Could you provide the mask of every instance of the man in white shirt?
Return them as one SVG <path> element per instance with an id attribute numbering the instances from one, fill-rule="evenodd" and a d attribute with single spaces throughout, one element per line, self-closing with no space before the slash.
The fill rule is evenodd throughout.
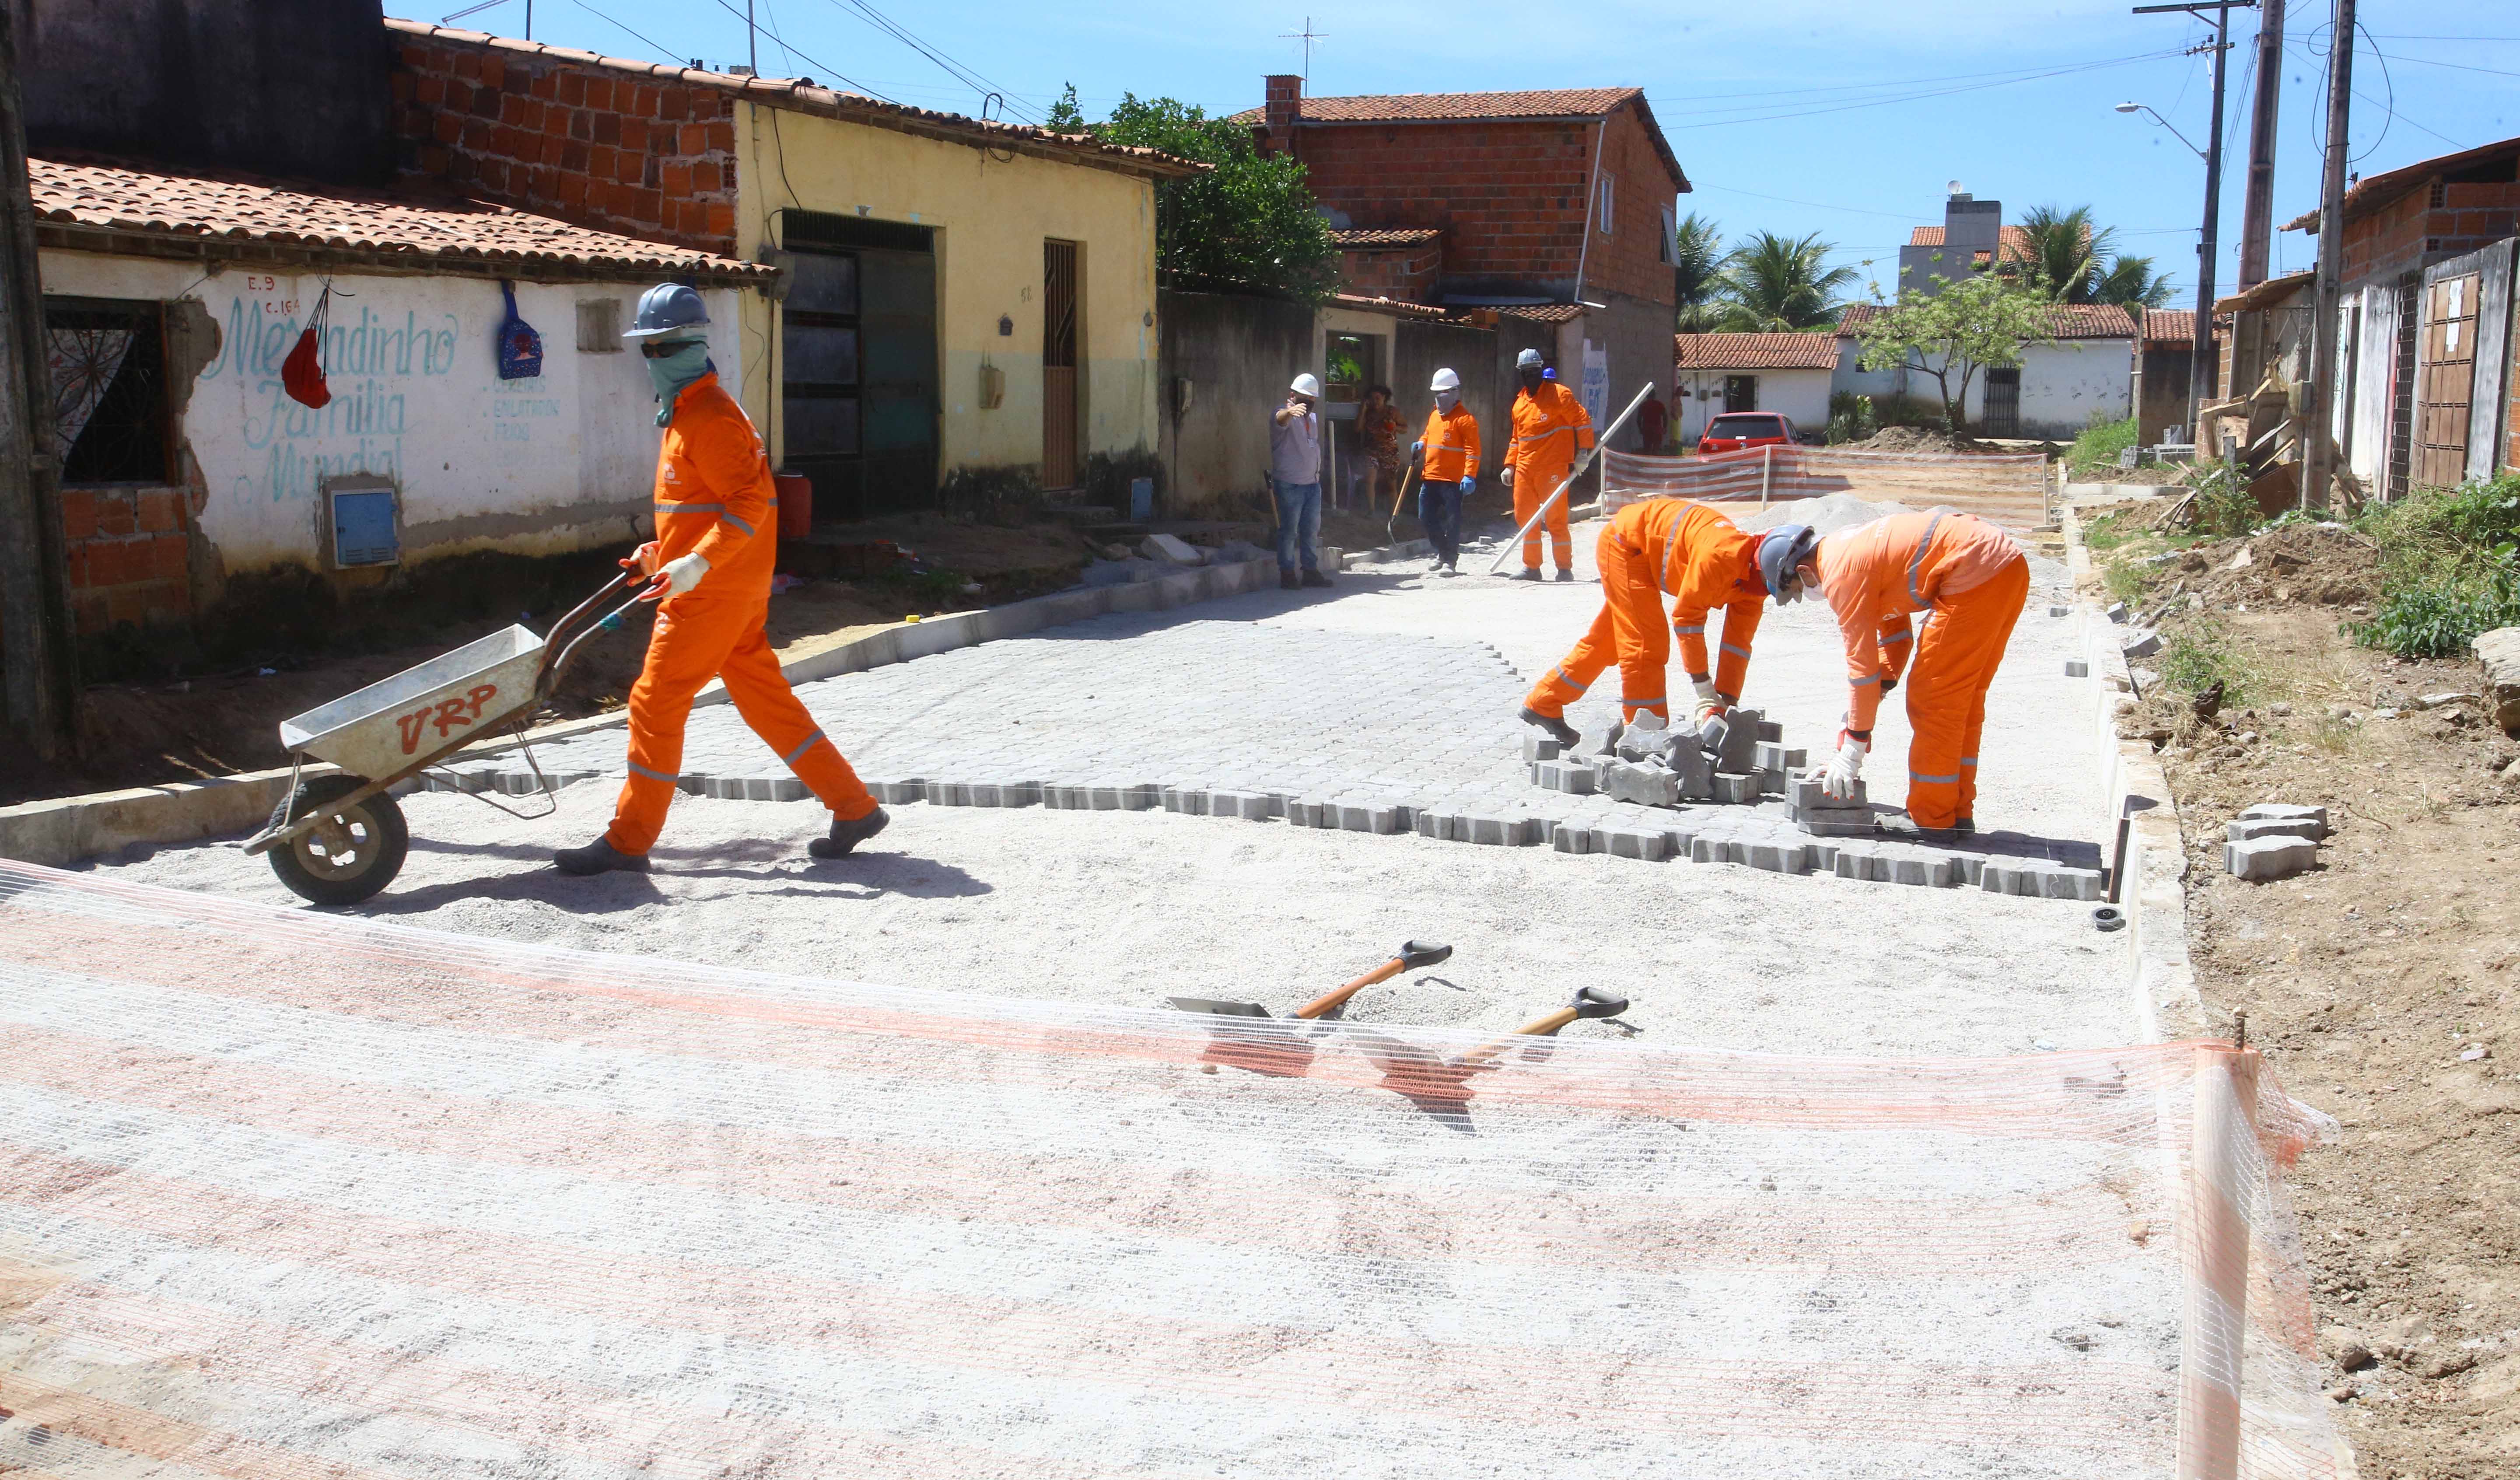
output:
<path id="1" fill-rule="evenodd" d="M 1318 379 L 1309 373 L 1295 377 L 1284 404 L 1273 414 L 1271 431 L 1272 478 L 1278 520 L 1278 553 L 1282 588 L 1328 587 L 1331 583 L 1319 567 L 1318 537 L 1321 514 L 1321 453 L 1319 413 L 1314 409 L 1322 391 Z"/>

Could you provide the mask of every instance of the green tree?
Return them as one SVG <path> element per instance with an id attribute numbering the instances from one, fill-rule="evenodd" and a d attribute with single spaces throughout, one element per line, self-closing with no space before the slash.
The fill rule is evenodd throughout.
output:
<path id="1" fill-rule="evenodd" d="M 1718 328 L 1745 332 L 1794 332 L 1832 328 L 1842 305 L 1841 293 L 1859 278 L 1853 267 L 1826 268 L 1825 259 L 1832 247 L 1816 233 L 1797 240 L 1761 230 L 1726 257 L 1723 275 L 1724 307 Z"/>
<path id="2" fill-rule="evenodd" d="M 1063 134 L 1077 134 L 1087 131 L 1087 121 L 1084 117 L 1076 89 L 1072 82 L 1067 82 L 1061 97 L 1053 104 L 1044 120 L 1044 125 L 1049 131 Z"/>
<path id="3" fill-rule="evenodd" d="M 2168 301 L 2168 279 L 2153 271 L 2153 258 L 2123 253 L 2116 249 L 2114 229 L 2096 227 L 2089 205 L 2065 209 L 2044 204 L 2026 211 L 2019 225 L 2028 248 L 2027 261 L 2006 260 L 1999 270 L 2041 289 L 2053 301 L 2068 303 L 2105 303 L 2158 308 Z"/>
<path id="4" fill-rule="evenodd" d="M 1143 101 L 1126 93 L 1108 119 L 1089 126 L 1094 135 L 1114 144 L 1154 149 L 1211 166 L 1193 177 L 1162 182 L 1157 187 L 1156 244 L 1159 274 L 1173 285 L 1187 289 L 1265 292 L 1319 304 L 1336 291 L 1339 255 L 1306 182 L 1303 165 L 1286 157 L 1259 153 L 1251 128 L 1166 97 Z"/>
<path id="5" fill-rule="evenodd" d="M 1958 283 L 1935 274 L 1936 292 L 1909 295 L 1872 318 L 1858 331 L 1861 367 L 1875 371 L 1904 368 L 1936 380 L 1949 426 L 1956 431 L 1965 426 L 1964 406 L 1969 383 L 1981 370 L 2020 365 L 2024 346 L 2051 340 L 2045 331 L 2048 300 L 2018 275 L 1973 274 Z"/>
<path id="6" fill-rule="evenodd" d="M 1674 267 L 1679 330 L 1689 334 L 1717 329 L 1723 311 L 1722 294 L 1726 253 L 1717 224 L 1693 211 L 1676 227 Z"/>

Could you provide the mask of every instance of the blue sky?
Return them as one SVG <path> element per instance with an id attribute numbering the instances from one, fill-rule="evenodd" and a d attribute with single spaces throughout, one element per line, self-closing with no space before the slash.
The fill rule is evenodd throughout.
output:
<path id="1" fill-rule="evenodd" d="M 1909 225 L 1937 221 L 1947 181 L 2005 202 L 2007 221 L 2032 203 L 2090 204 L 2130 249 L 2150 253 L 2191 300 L 2203 163 L 2150 118 L 2112 112 L 2121 100 L 2147 103 L 2201 147 L 2210 114 L 2210 57 L 2181 53 L 2211 39 L 2210 25 L 2181 15 L 2130 15 L 2131 0 L 2041 5 L 2012 0 L 1912 0 L 1909 5 L 1788 0 L 1727 8 L 1613 0 L 1384 0 L 1306 10 L 1307 0 L 1203 7 L 1086 0 L 1018 4 L 996 0 L 753 0 L 755 22 L 794 49 L 761 40 L 760 70 L 849 82 L 908 104 L 978 113 L 984 86 L 1003 91 L 1009 115 L 1036 118 L 1068 81 L 1095 117 L 1125 92 L 1171 96 L 1223 112 L 1257 104 L 1263 74 L 1303 68 L 1297 31 L 1316 31 L 1309 90 L 1316 95 L 1641 84 L 1696 189 L 1682 204 L 1714 218 L 1730 238 L 1760 229 L 1823 235 L 1843 261 L 1891 283 Z M 2353 150 L 2365 175 L 2520 133 L 2520 6 L 2465 0 L 2364 0 L 2354 75 Z M 536 39 L 651 60 L 743 61 L 745 0 L 532 0 Z M 2290 7 L 2275 200 L 2277 224 L 2317 204 L 2329 5 Z M 2257 13 L 2234 10 L 2218 283 L 2228 292 L 2235 274 Z M 525 0 L 505 0 L 454 23 L 515 36 L 524 29 Z M 2303 233 L 2277 233 L 2276 270 L 2309 266 L 2316 248 Z"/>

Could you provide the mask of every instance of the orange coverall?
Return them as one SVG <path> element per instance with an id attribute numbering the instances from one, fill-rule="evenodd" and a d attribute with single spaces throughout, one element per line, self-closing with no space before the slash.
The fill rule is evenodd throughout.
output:
<path id="1" fill-rule="evenodd" d="M 1517 526 L 1527 521 L 1569 472 L 1580 448 L 1592 448 L 1596 438 L 1590 418 L 1578 397 L 1560 382 L 1544 381 L 1537 390 L 1518 390 L 1509 420 L 1510 439 L 1505 461 L 1513 471 L 1513 498 Z M 1572 568 L 1572 543 L 1566 515 L 1571 496 L 1557 499 L 1545 521 L 1558 569 Z M 1530 569 L 1540 565 L 1540 532 L 1536 529 L 1523 540 L 1523 564 Z"/>
<path id="2" fill-rule="evenodd" d="M 654 843 L 678 785 L 686 721 L 695 695 L 713 677 L 721 677 L 742 718 L 838 818 L 854 820 L 875 810 L 877 803 L 788 685 L 763 630 L 776 552 L 775 490 L 760 439 L 743 411 L 709 373 L 680 391 L 661 445 L 654 498 L 656 530 L 652 568 L 697 551 L 710 565 L 696 587 L 660 603 L 642 673 L 629 695 L 629 773 L 607 836 L 616 851 L 643 856 Z"/>
<path id="3" fill-rule="evenodd" d="M 1574 650 L 1531 690 L 1525 704 L 1540 714 L 1557 718 L 1614 658 L 1622 670 L 1624 719 L 1647 708 L 1669 720 L 1665 672 L 1668 650 L 1659 595 L 1675 597 L 1671 625 L 1693 683 L 1707 676 L 1705 626 L 1709 608 L 1722 605 L 1727 612 L 1716 674 L 1718 695 L 1730 705 L 1740 695 L 1767 590 L 1757 564 L 1758 537 L 1741 531 L 1721 514 L 1702 504 L 1659 497 L 1629 505 L 1616 514 L 1598 537 L 1597 556 L 1604 597 L 1603 608 Z"/>
<path id="4" fill-rule="evenodd" d="M 1946 510 L 1893 516 L 1822 539 L 1817 552 L 1822 587 L 1836 616 L 1845 648 L 1850 689 L 1846 727 L 1859 735 L 1871 731 L 1884 682 L 1907 672 L 1907 709 L 1912 732 L 1909 761 L 1908 813 L 1918 827 L 1948 829 L 1973 814 L 1985 699 L 2029 592 L 2027 560 L 2002 528 L 1975 516 Z M 1912 634 L 1908 613 L 1930 608 L 1935 614 L 1918 639 Z"/>

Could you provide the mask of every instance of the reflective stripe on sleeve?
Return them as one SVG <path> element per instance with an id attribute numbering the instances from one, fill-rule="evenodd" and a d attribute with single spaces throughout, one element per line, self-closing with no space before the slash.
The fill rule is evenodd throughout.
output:
<path id="1" fill-rule="evenodd" d="M 1945 775 L 1932 775 L 1916 772 L 1912 768 L 1909 773 L 1912 781 L 1926 784 L 1957 784 L 1959 779 L 1958 774 Z"/>
<path id="2" fill-rule="evenodd" d="M 1858 688 L 1879 684 L 1882 680 L 1877 674 L 1861 678 L 1850 678 L 1849 683 L 1850 688 Z"/>
<path id="3" fill-rule="evenodd" d="M 736 527 L 748 537 L 756 533 L 754 526 L 730 513 L 722 516 L 722 521 Z"/>
<path id="4" fill-rule="evenodd" d="M 806 740 L 791 751 L 782 757 L 783 764 L 792 766 L 799 758 L 816 744 L 827 740 L 825 732 L 818 727 Z"/>
<path id="5" fill-rule="evenodd" d="M 1885 647 L 1910 642 L 1912 637 L 1912 631 L 1900 631 L 1894 635 L 1882 637 L 1879 644 Z"/>
<path id="6" fill-rule="evenodd" d="M 1917 593 L 1917 575 L 1931 540 L 1944 515 L 1938 512 L 1932 517 L 1918 543 L 1908 571 L 1908 593 L 1912 607 L 1921 608 L 1927 605 Z"/>
<path id="7" fill-rule="evenodd" d="M 1702 622 L 1689 624 L 1675 624 L 1674 628 L 1675 634 L 1686 635 L 1702 635 L 1706 629 L 1706 625 Z"/>
<path id="8" fill-rule="evenodd" d="M 1720 643 L 1719 648 L 1722 652 L 1733 654 L 1746 659 L 1751 656 L 1749 650 L 1727 643 Z"/>

